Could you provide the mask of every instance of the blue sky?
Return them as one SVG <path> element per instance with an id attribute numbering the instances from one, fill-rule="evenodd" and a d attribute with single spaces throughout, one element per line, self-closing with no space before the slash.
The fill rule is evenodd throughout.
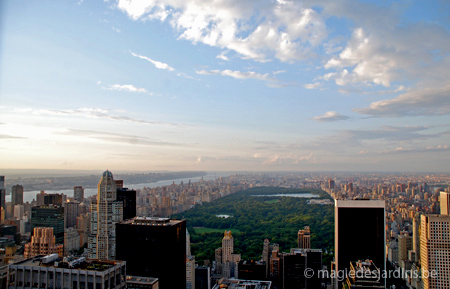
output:
<path id="1" fill-rule="evenodd" d="M 345 0 L 301 1 L 211 1 L 207 0 L 65 1 L 18 1 L 0 2 L 0 151 L 3 168 L 162 170 L 367 171 L 448 171 L 450 156 L 450 5 L 445 1 L 349 1 Z"/>

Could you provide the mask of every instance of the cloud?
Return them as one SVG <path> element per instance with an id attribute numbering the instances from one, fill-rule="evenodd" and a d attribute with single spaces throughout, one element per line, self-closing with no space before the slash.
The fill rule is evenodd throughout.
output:
<path id="1" fill-rule="evenodd" d="M 431 152 L 429 153 L 436 152 L 441 152 L 450 151 L 450 147 L 447 145 L 436 145 L 438 146 L 418 147 L 396 147 L 395 149 L 391 150 L 386 150 L 378 152 L 380 154 L 385 154 L 404 153 L 426 153 Z"/>
<path id="2" fill-rule="evenodd" d="M 307 59 L 311 54 L 312 48 L 317 46 L 327 37 L 327 30 L 325 26 L 325 21 L 317 11 L 300 3 L 292 1 L 267 1 L 263 3 L 259 1 L 228 1 L 186 0 L 149 1 L 139 0 L 120 0 L 117 4 L 118 8 L 126 13 L 132 20 L 145 19 L 158 19 L 163 22 L 167 20 L 180 34 L 179 38 L 189 40 L 195 43 L 200 42 L 212 46 L 234 51 L 242 57 L 264 62 L 273 57 L 285 62 L 300 59 Z"/>
<path id="3" fill-rule="evenodd" d="M 154 60 L 151 59 L 145 56 L 139 55 L 133 52 L 131 52 L 132 55 L 139 58 L 146 60 L 153 64 L 156 68 L 166 70 L 173 71 L 176 70 L 168 65 L 168 64 Z"/>
<path id="4" fill-rule="evenodd" d="M 301 163 L 310 162 L 316 162 L 316 160 L 313 155 L 313 153 L 311 153 L 307 155 L 302 155 L 300 156 L 295 154 L 281 155 L 275 155 L 266 159 L 262 164 L 265 165 L 296 165 Z"/>
<path id="5" fill-rule="evenodd" d="M 450 113 L 450 85 L 446 85 L 448 86 L 440 87 L 427 88 L 420 90 L 415 90 L 400 95 L 392 99 L 384 100 L 373 102 L 367 108 L 358 108 L 352 109 L 356 112 L 367 115 L 392 117 L 413 116 L 419 116 L 442 115 Z"/>
<path id="6" fill-rule="evenodd" d="M 87 118 L 92 118 L 107 119 L 117 121 L 121 121 L 153 125 L 159 125 L 179 127 L 184 127 L 187 125 L 174 123 L 153 121 L 132 118 L 132 117 L 120 115 L 116 115 L 117 111 L 113 110 L 104 109 L 98 108 L 81 108 L 77 109 L 57 110 L 38 109 L 26 108 L 15 108 L 14 111 L 18 113 L 23 113 L 36 115 L 59 116 L 67 116 L 69 115 L 86 117 Z"/>
<path id="7" fill-rule="evenodd" d="M 309 89 L 316 89 L 322 86 L 323 85 L 319 82 L 314 82 L 316 83 L 308 84 L 303 85 L 304 88 Z"/>
<path id="8" fill-rule="evenodd" d="M 0 139 L 27 139 L 23 137 L 14 136 L 10 135 L 0 134 Z"/>
<path id="9" fill-rule="evenodd" d="M 216 58 L 221 59 L 227 61 L 229 61 L 229 58 L 225 55 L 229 52 L 227 51 L 223 51 L 222 53 L 216 56 Z"/>
<path id="10" fill-rule="evenodd" d="M 254 79 L 268 81 L 277 81 L 277 79 L 273 77 L 269 76 L 269 74 L 262 74 L 251 71 L 246 72 L 227 70 L 219 71 L 221 70 L 209 70 L 211 71 L 203 70 L 199 70 L 201 71 L 196 71 L 197 74 L 204 75 L 219 75 L 232 77 L 238 79 Z"/>
<path id="11" fill-rule="evenodd" d="M 160 141 L 149 138 L 143 136 L 129 135 L 117 133 L 103 132 L 99 131 L 87 130 L 83 130 L 69 129 L 65 132 L 61 132 L 60 134 L 68 135 L 83 136 L 107 142 L 122 143 L 135 145 L 158 146 L 179 146 L 181 145 L 186 146 L 186 144 L 180 144 Z"/>
<path id="12" fill-rule="evenodd" d="M 144 88 L 139 88 L 129 84 L 127 85 L 114 84 L 107 87 L 102 87 L 102 88 L 107 90 L 126 91 L 132 92 L 149 93 L 147 92 L 149 91 Z"/>
<path id="13" fill-rule="evenodd" d="M 340 114 L 334 111 L 330 111 L 328 112 L 327 112 L 323 115 L 314 117 L 313 120 L 320 122 L 331 122 L 335 121 L 346 120 L 350 119 L 350 117 Z"/>

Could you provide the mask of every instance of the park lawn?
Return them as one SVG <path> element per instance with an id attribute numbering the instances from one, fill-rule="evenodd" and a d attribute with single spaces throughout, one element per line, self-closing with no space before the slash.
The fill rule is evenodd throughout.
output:
<path id="1" fill-rule="evenodd" d="M 275 199 L 273 200 L 269 200 L 264 202 L 264 203 L 269 204 L 274 204 L 280 202 L 280 200 L 279 199 Z"/>

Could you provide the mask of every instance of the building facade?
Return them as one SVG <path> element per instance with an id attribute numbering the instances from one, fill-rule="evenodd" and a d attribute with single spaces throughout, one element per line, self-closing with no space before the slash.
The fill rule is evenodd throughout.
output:
<path id="1" fill-rule="evenodd" d="M 310 228 L 309 226 L 305 226 L 303 230 L 299 230 L 298 233 L 298 248 L 303 249 L 309 249 L 311 248 L 310 237 L 311 237 Z"/>
<path id="2" fill-rule="evenodd" d="M 167 218 L 136 217 L 116 224 L 117 236 L 116 241 L 117 259 L 127 261 L 127 273 L 134 276 L 153 277 L 159 279 L 159 286 L 161 289 L 182 288 L 186 288 L 186 220 L 171 220 Z"/>
<path id="3" fill-rule="evenodd" d="M 74 199 L 79 202 L 80 202 L 80 203 L 84 201 L 84 188 L 81 186 L 75 186 L 74 189 Z"/>
<path id="4" fill-rule="evenodd" d="M 57 244 L 55 241 L 55 237 L 53 232 L 53 228 L 49 227 L 34 227 L 34 233 L 32 237 L 30 242 L 25 245 L 24 252 L 24 257 L 27 258 L 33 257 L 39 255 L 57 254 L 62 257 L 64 252 L 63 251 L 63 244 Z"/>
<path id="5" fill-rule="evenodd" d="M 125 262 L 117 261 L 105 261 L 81 258 L 76 259 L 60 258 L 54 255 L 44 256 L 41 255 L 31 258 L 9 265 L 8 284 L 8 289 L 25 288 L 45 288 L 49 289 L 70 288 L 83 288 L 87 289 L 91 288 L 100 289 L 126 289 L 126 266 Z"/>
<path id="6" fill-rule="evenodd" d="M 111 260 L 115 259 L 116 247 L 115 249 L 116 233 L 116 223 L 122 221 L 123 215 L 123 203 L 116 200 L 116 184 L 114 180 L 113 175 L 110 171 L 105 171 L 102 175 L 98 187 L 97 201 L 91 203 L 91 232 L 88 239 L 88 257 L 90 258 L 104 260 Z"/>
<path id="7" fill-rule="evenodd" d="M 59 206 L 51 205 L 43 205 L 41 206 L 33 207 L 31 217 L 31 229 L 32 235 L 34 232 L 34 228 L 39 227 L 49 227 L 53 228 L 53 232 L 55 236 L 55 240 L 57 244 L 64 244 L 64 208 Z"/>
<path id="8" fill-rule="evenodd" d="M 385 243 L 385 202 L 382 200 L 341 200 L 335 199 L 335 257 L 336 269 L 339 274 L 350 271 L 350 262 L 354 262 L 358 260 L 372 260 L 383 273 L 386 267 L 385 252 L 386 248 Z M 338 281 L 335 288 L 341 288 L 343 281 Z"/>
<path id="9" fill-rule="evenodd" d="M 444 215 L 421 215 L 421 231 L 420 256 L 422 268 L 421 269 L 422 273 L 423 289 L 450 288 L 450 216 Z"/>

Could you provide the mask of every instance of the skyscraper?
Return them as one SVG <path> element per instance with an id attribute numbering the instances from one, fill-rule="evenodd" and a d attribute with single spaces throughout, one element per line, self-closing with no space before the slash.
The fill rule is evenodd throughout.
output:
<path id="1" fill-rule="evenodd" d="M 16 184 L 18 185 L 16 185 L 12 187 L 11 196 L 11 206 L 14 207 L 14 205 L 21 204 L 23 204 L 23 186 Z"/>
<path id="2" fill-rule="evenodd" d="M 88 243 L 88 254 L 89 258 L 104 260 L 114 260 L 116 251 L 115 247 L 116 233 L 115 223 L 122 221 L 123 215 L 123 203 L 116 201 L 116 184 L 114 180 L 113 175 L 110 171 L 105 171 L 102 175 L 98 187 L 97 201 L 91 203 L 91 232 Z"/>
<path id="3" fill-rule="evenodd" d="M 382 200 L 335 200 L 335 255 L 336 269 L 339 275 L 350 271 L 350 262 L 354 262 L 367 259 L 371 260 L 377 265 L 381 273 L 386 269 L 385 260 L 385 202 Z M 342 280 L 336 283 L 337 289 L 342 287 Z"/>
<path id="4" fill-rule="evenodd" d="M 5 204 L 6 204 L 5 198 L 6 194 L 6 191 L 4 186 L 5 178 L 4 176 L 0 176 L 0 206 L 1 210 L 0 215 L 1 223 L 4 220 L 6 212 L 6 208 Z"/>
<path id="5" fill-rule="evenodd" d="M 84 188 L 81 186 L 75 186 L 74 189 L 74 199 L 79 202 L 83 202 L 84 200 Z"/>
<path id="6" fill-rule="evenodd" d="M 64 208 L 62 207 L 50 205 L 45 205 L 32 208 L 31 219 L 31 225 L 32 235 L 34 232 L 34 228 L 39 227 L 49 227 L 53 228 L 53 233 L 55 236 L 55 242 L 58 244 L 64 244 Z"/>
<path id="7" fill-rule="evenodd" d="M 136 191 L 125 188 L 117 188 L 117 201 L 122 201 L 123 203 L 123 220 L 130 219 L 136 217 Z"/>
<path id="8" fill-rule="evenodd" d="M 310 239 L 310 228 L 309 226 L 305 226 L 303 230 L 299 230 L 298 233 L 298 248 L 303 249 L 309 249 L 311 248 Z"/>
<path id="9" fill-rule="evenodd" d="M 60 194 L 45 194 L 44 197 L 44 204 L 47 205 L 53 205 L 62 206 L 65 196 L 66 195 Z"/>
<path id="10" fill-rule="evenodd" d="M 421 215 L 421 233 L 420 254 L 423 288 L 426 289 L 450 288 L 450 216 L 433 214 L 434 215 Z"/>
<path id="11" fill-rule="evenodd" d="M 29 258 L 34 256 L 41 255 L 58 254 L 59 256 L 63 256 L 63 244 L 57 244 L 55 238 L 52 227 L 35 227 L 33 231 L 33 235 L 30 242 L 25 245 L 24 254 L 24 258 Z"/>
<path id="12" fill-rule="evenodd" d="M 237 278 L 238 272 L 238 263 L 241 259 L 241 254 L 234 254 L 234 239 L 230 231 L 225 231 L 224 236 L 222 240 L 222 273 L 224 277 L 229 278 L 233 277 Z"/>
<path id="13" fill-rule="evenodd" d="M 450 192 L 446 192 L 442 191 L 440 193 L 440 202 L 441 214 L 444 215 L 450 215 Z"/>
<path id="14" fill-rule="evenodd" d="M 136 217 L 116 224 L 117 234 L 116 242 L 117 259 L 126 261 L 127 267 L 127 274 L 136 276 L 151 277 L 155 277 L 159 279 L 159 288 L 163 289 L 180 288 L 186 288 L 186 220 L 171 220 L 166 218 Z"/>
<path id="15" fill-rule="evenodd" d="M 66 228 L 76 227 L 77 223 L 77 218 L 79 215 L 79 204 L 81 204 L 77 201 L 73 201 L 71 202 L 66 202 L 64 207 L 65 209 L 65 217 L 66 221 L 65 222 Z"/>

